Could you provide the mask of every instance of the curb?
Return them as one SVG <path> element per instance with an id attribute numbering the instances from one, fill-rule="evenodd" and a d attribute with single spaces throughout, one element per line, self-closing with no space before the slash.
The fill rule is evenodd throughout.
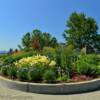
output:
<path id="1" fill-rule="evenodd" d="M 21 82 L 7 79 L 1 76 L 0 77 L 0 86 L 5 87 L 12 89 L 18 90 L 26 92 L 38 93 L 43 94 L 65 94 L 80 93 L 93 91 L 99 89 L 100 89 L 100 78 L 89 81 L 81 82 L 73 83 L 69 83 L 53 84 L 37 83 L 35 83 Z"/>

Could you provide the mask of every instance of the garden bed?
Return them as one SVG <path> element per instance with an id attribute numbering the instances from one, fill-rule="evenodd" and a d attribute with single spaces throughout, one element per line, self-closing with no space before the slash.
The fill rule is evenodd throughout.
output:
<path id="1" fill-rule="evenodd" d="M 10 58 L 6 58 L 3 63 L 0 67 L 0 74 L 1 76 L 0 81 L 0 85 L 3 86 L 10 88 L 24 91 L 29 92 L 38 93 L 57 94 L 62 94 L 77 93 L 86 92 L 98 89 L 100 88 L 100 58 L 96 55 L 91 54 L 85 55 L 79 55 L 75 61 L 73 63 L 71 59 L 69 61 L 69 56 L 67 60 L 63 53 L 63 59 L 61 54 L 58 58 L 58 53 L 57 53 L 54 58 L 49 57 L 44 55 L 35 55 L 28 57 L 23 57 L 17 60 L 14 57 L 13 60 L 10 56 Z M 66 56 L 68 56 L 67 54 Z"/>
<path id="2" fill-rule="evenodd" d="M 9 88 L 17 90 L 20 90 L 26 92 L 38 93 L 45 94 L 43 93 L 48 94 L 66 94 L 79 93 L 93 91 L 99 89 L 100 89 L 100 78 L 91 80 L 89 81 L 80 82 L 70 83 L 62 83 L 54 84 L 38 83 L 22 82 L 18 81 L 10 80 L 1 76 L 0 77 L 0 86 Z"/>

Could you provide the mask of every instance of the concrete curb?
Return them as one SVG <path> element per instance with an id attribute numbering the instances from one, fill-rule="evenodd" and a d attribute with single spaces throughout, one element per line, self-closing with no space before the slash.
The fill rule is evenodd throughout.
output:
<path id="1" fill-rule="evenodd" d="M 0 86 L 10 88 L 12 89 L 19 90 L 26 92 L 38 93 L 45 94 L 43 93 L 48 94 L 67 94 L 78 93 L 87 92 L 95 90 L 100 89 L 100 78 L 89 81 L 74 83 L 68 83 L 54 84 L 50 84 L 38 83 L 34 83 L 22 82 L 10 80 L 5 78 L 1 76 L 0 77 Z"/>
<path id="2" fill-rule="evenodd" d="M 29 87 L 27 82 L 21 82 L 7 79 L 1 76 L 0 77 L 0 86 L 5 87 L 12 89 L 19 90 L 23 91 L 28 92 L 28 87 Z"/>

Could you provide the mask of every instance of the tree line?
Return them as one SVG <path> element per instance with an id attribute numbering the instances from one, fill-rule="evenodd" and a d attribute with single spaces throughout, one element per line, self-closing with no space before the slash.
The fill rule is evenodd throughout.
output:
<path id="1" fill-rule="evenodd" d="M 65 45 L 73 45 L 74 48 L 79 50 L 83 50 L 81 49 L 85 48 L 87 54 L 88 53 L 92 53 L 100 51 L 100 34 L 98 34 L 98 27 L 97 23 L 94 18 L 90 17 L 88 17 L 83 13 L 81 13 L 73 12 L 70 16 L 68 20 L 66 22 L 66 29 L 64 31 L 63 36 L 65 40 L 64 46 Z M 22 41 L 22 47 L 20 44 L 19 47 L 21 49 L 28 49 L 41 50 L 45 47 L 50 47 L 54 48 L 62 44 L 58 43 L 57 39 L 51 35 L 52 34 L 46 32 L 42 32 L 42 31 L 38 29 L 34 29 L 31 33 L 29 32 L 28 32 L 23 36 Z"/>

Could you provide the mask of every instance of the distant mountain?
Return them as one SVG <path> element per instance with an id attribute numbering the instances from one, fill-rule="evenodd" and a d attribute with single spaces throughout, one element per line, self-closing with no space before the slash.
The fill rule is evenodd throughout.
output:
<path id="1" fill-rule="evenodd" d="M 9 53 L 6 51 L 0 51 L 0 55 L 5 54 Z"/>

